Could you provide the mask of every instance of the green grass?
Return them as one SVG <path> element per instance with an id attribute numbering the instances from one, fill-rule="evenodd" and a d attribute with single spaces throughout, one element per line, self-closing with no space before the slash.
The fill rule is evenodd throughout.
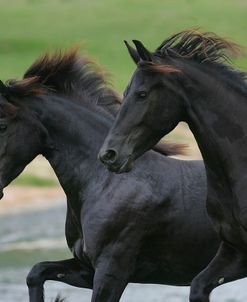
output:
<path id="1" fill-rule="evenodd" d="M 43 0 L 0 0 L 0 25 L 0 62 L 2 79 L 20 77 L 28 66 L 32 63 L 35 58 L 45 51 L 61 47 L 65 48 L 80 43 L 81 50 L 91 55 L 112 74 L 112 81 L 117 90 L 122 90 L 126 84 L 134 67 L 123 45 L 123 40 L 140 39 L 151 49 L 157 47 L 162 40 L 172 33 L 189 27 L 199 27 L 204 30 L 214 31 L 221 35 L 232 38 L 243 45 L 247 46 L 247 1 L 240 0 L 157 0 Z M 238 62 L 243 68 L 247 68 L 247 61 L 246 57 Z"/>
<path id="2" fill-rule="evenodd" d="M 0 253 L 0 267 L 1 269 L 7 267 L 19 267 L 30 266 L 38 262 L 42 259 L 42 261 L 56 260 L 67 259 L 71 257 L 71 253 L 70 253 L 69 249 L 37 249 L 35 250 L 16 250 L 3 252 L 2 250 Z"/>
<path id="3" fill-rule="evenodd" d="M 58 185 L 57 181 L 49 178 L 43 178 L 36 176 L 28 174 L 22 174 L 12 182 L 12 184 L 19 185 L 29 185 L 43 187 L 47 187 L 56 186 Z"/>
<path id="4" fill-rule="evenodd" d="M 196 27 L 209 31 L 213 31 L 225 37 L 231 38 L 242 45 L 247 46 L 247 1 L 239 0 L 100 0 L 0 0 L 0 62 L 1 72 L 0 79 L 5 80 L 12 78 L 20 78 L 32 62 L 45 51 L 60 48 L 66 48 L 80 43 L 82 52 L 90 55 L 111 74 L 112 84 L 121 92 L 126 85 L 134 69 L 134 66 L 123 44 L 123 40 L 141 39 L 150 50 L 154 50 L 166 37 L 173 33 L 187 28 Z M 22 176 L 15 182 L 43 185 L 48 182 L 32 176 Z M 247 70 L 247 56 L 236 62 L 241 69 Z"/>

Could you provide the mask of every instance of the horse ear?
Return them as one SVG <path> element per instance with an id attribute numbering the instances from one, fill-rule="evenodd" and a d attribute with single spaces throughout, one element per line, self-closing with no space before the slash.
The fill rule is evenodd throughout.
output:
<path id="1" fill-rule="evenodd" d="M 135 45 L 138 53 L 142 60 L 149 62 L 152 62 L 152 56 L 151 54 L 140 41 L 136 40 L 133 40 L 133 42 Z"/>
<path id="2" fill-rule="evenodd" d="M 140 57 L 138 53 L 134 48 L 130 46 L 128 42 L 124 40 L 124 42 L 126 46 L 131 57 L 135 63 L 136 64 L 138 64 L 139 60 L 140 62 Z"/>
<path id="3" fill-rule="evenodd" d="M 19 110 L 18 107 L 10 103 L 9 102 L 4 100 L 2 104 L 1 102 L 1 107 L 3 112 L 5 116 L 8 116 L 12 118 L 15 118 L 18 113 Z"/>
<path id="4" fill-rule="evenodd" d="M 0 94 L 4 95 L 5 97 L 8 93 L 8 90 L 6 85 L 0 80 Z"/>

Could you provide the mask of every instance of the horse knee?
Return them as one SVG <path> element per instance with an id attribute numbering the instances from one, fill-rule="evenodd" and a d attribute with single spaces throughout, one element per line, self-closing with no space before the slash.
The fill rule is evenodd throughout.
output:
<path id="1" fill-rule="evenodd" d="M 26 280 L 27 285 L 30 287 L 36 286 L 39 285 L 44 282 L 44 275 L 43 277 L 44 269 L 44 263 L 38 263 L 34 265 L 28 274 Z"/>

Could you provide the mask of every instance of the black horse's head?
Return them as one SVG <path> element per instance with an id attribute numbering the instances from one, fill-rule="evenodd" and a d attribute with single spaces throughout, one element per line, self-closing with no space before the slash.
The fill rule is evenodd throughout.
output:
<path id="1" fill-rule="evenodd" d="M 133 48 L 126 42 L 129 53 L 137 66 L 131 80 L 124 93 L 123 103 L 115 121 L 103 145 L 99 154 L 99 158 L 111 171 L 118 172 L 128 172 L 131 168 L 133 161 L 153 146 L 165 135 L 175 128 L 178 122 L 187 120 L 191 100 L 197 100 L 202 98 L 202 83 L 206 84 L 210 82 L 212 88 L 215 84 L 214 78 L 216 71 L 220 69 L 221 74 L 225 72 L 227 66 L 220 63 L 228 58 L 228 52 L 231 54 L 239 54 L 239 48 L 236 44 L 228 41 L 212 33 L 201 33 L 195 30 L 189 30 L 178 33 L 167 39 L 153 52 L 148 51 L 140 41 L 134 40 L 136 49 Z M 206 91 L 210 90 L 209 86 Z"/>
<path id="2" fill-rule="evenodd" d="M 37 93 L 33 89 L 34 79 L 26 79 L 19 81 L 13 81 L 6 85 L 1 82 L 0 93 L 0 198 L 3 198 L 3 188 L 5 187 L 22 172 L 26 165 L 30 162 L 43 150 L 46 143 L 46 133 L 44 128 L 35 116 L 31 112 L 21 105 L 21 101 L 26 93 L 32 92 Z"/>
<path id="3" fill-rule="evenodd" d="M 179 85 L 180 71 L 176 66 L 170 64 L 170 60 L 166 65 L 161 65 L 159 57 L 150 52 L 143 46 L 141 42 L 135 40 L 136 50 L 126 43 L 128 49 L 130 54 L 137 66 L 137 68 L 133 75 L 131 80 L 124 93 L 124 99 L 119 113 L 101 149 L 99 156 L 102 162 L 112 171 L 120 173 L 129 171 L 132 166 L 132 162 L 146 151 L 155 145 L 161 138 L 175 127 L 182 118 L 182 104 Z"/>

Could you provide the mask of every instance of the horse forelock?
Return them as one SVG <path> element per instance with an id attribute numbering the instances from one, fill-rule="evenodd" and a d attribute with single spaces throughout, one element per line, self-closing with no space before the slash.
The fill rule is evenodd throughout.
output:
<path id="1" fill-rule="evenodd" d="M 166 64 L 158 64 L 153 62 L 149 62 L 141 61 L 142 62 L 138 63 L 138 67 L 144 70 L 151 71 L 151 72 L 166 73 L 181 73 L 181 70 L 174 66 Z"/>

